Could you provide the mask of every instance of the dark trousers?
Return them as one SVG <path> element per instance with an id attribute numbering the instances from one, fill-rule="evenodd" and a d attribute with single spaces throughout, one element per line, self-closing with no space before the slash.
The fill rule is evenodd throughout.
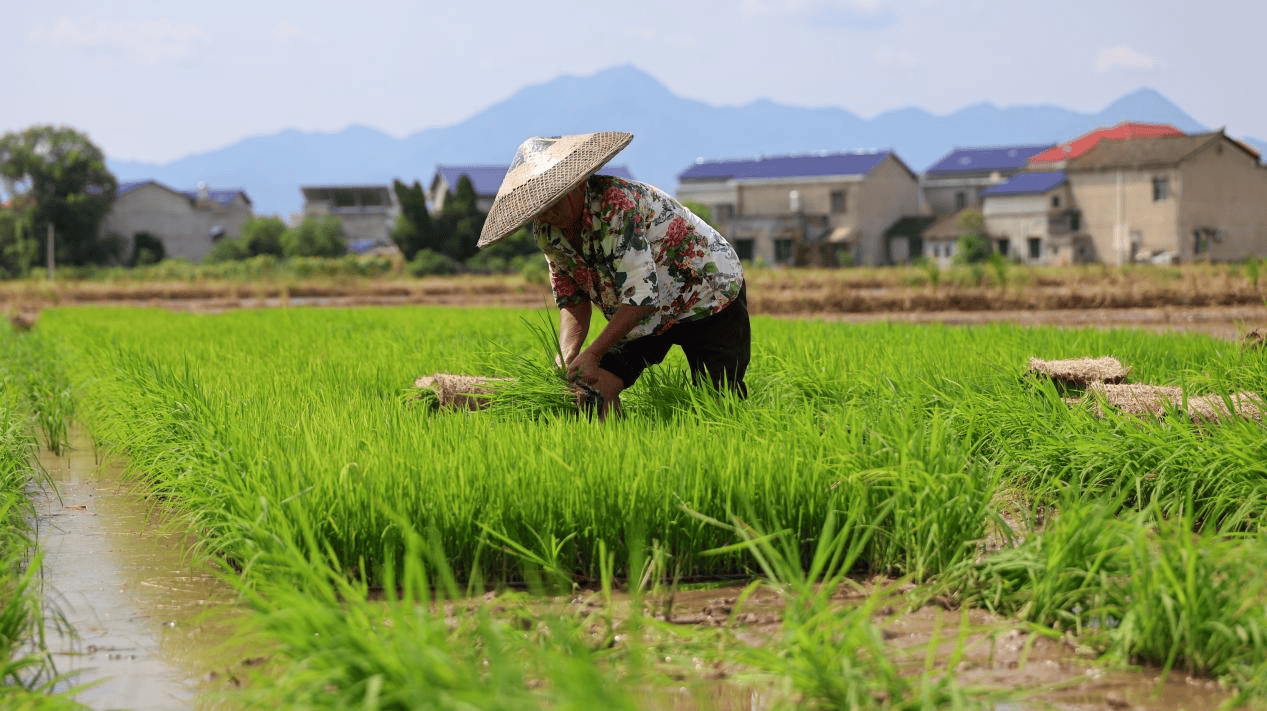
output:
<path id="1" fill-rule="evenodd" d="M 605 354 L 599 365 L 622 379 L 626 387 L 632 386 L 647 366 L 660 363 L 674 344 L 681 347 L 688 361 L 693 383 L 699 384 L 701 375 L 706 375 L 715 389 L 731 388 L 742 397 L 748 396 L 744 379 L 751 355 L 751 337 L 745 285 L 735 299 L 721 311 L 706 317 L 677 323 L 662 334 L 645 336 L 618 344 Z"/>

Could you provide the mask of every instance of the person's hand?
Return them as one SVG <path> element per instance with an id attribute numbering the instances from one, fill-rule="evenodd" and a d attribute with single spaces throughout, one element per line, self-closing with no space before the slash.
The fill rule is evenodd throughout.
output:
<path id="1" fill-rule="evenodd" d="M 599 368 L 594 380 L 588 384 L 604 398 L 604 410 L 608 404 L 613 403 L 619 404 L 619 396 L 624 387 L 624 382 L 612 372 Z"/>
<path id="2" fill-rule="evenodd" d="M 569 362 L 567 373 L 569 380 L 578 381 L 594 387 L 601 372 L 608 372 L 602 370 L 599 364 L 599 360 L 589 349 L 582 351 Z"/>

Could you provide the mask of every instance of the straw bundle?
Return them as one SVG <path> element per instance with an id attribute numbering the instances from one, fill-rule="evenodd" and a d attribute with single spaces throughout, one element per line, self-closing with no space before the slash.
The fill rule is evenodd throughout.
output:
<path id="1" fill-rule="evenodd" d="M 14 330 L 18 332 L 26 332 L 32 330 L 38 321 L 39 311 L 29 311 L 23 310 L 10 315 L 9 319 Z"/>
<path id="2" fill-rule="evenodd" d="M 1267 346 L 1267 329 L 1256 329 L 1250 331 L 1243 336 L 1241 340 L 1241 344 L 1242 348 L 1247 349 L 1253 348 L 1262 349 Z"/>
<path id="3" fill-rule="evenodd" d="M 478 410 L 487 407 L 489 403 L 489 397 L 494 391 L 496 387 L 495 383 L 506 382 L 511 379 L 441 373 L 436 373 L 432 375 L 419 377 L 415 382 L 415 387 L 433 391 L 437 399 L 438 407 L 443 408 Z"/>
<path id="4" fill-rule="evenodd" d="M 1191 396 L 1185 401 L 1183 390 L 1179 387 L 1138 384 L 1112 384 L 1092 383 L 1088 390 L 1103 397 L 1104 401 L 1121 411 L 1133 414 L 1150 414 L 1159 418 L 1165 415 L 1168 410 L 1183 410 L 1192 420 L 1217 421 L 1234 416 L 1261 421 L 1263 410 L 1267 408 L 1259 396 L 1251 392 L 1241 392 L 1229 395 L 1226 400 L 1220 395 Z"/>
<path id="5" fill-rule="evenodd" d="M 1131 370 L 1123 365 L 1115 358 L 1108 355 L 1098 358 L 1088 358 L 1061 360 L 1043 360 L 1036 358 L 1029 358 L 1028 373 L 1045 375 L 1062 384 L 1083 387 L 1092 383 L 1120 383 L 1124 381 Z"/>

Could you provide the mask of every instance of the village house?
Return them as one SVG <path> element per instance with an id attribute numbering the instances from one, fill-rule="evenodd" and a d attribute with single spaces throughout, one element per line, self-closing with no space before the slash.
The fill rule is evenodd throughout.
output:
<path id="1" fill-rule="evenodd" d="M 1026 168 L 1031 157 L 1048 149 L 1051 144 L 968 148 L 956 148 L 930 166 L 920 178 L 920 186 L 923 203 L 919 212 L 941 217 L 964 209 L 980 210 L 981 204 L 981 191 L 999 183 Z"/>
<path id="2" fill-rule="evenodd" d="M 916 213 L 919 205 L 918 177 L 891 151 L 780 156 L 741 160 L 700 161 L 678 175 L 677 199 L 699 202 L 709 208 L 717 225 L 744 260 L 758 260 L 777 265 L 819 264 L 874 265 L 888 261 L 884 232 L 902 216 Z"/>
<path id="3" fill-rule="evenodd" d="M 102 225 L 103 233 L 119 235 L 125 260 L 131 255 L 137 234 L 146 233 L 162 242 L 167 258 L 181 258 L 196 262 L 208 253 L 216 240 L 239 237 L 243 224 L 253 216 L 252 203 L 243 190 L 215 190 L 202 186 L 192 191 L 179 191 L 153 180 L 119 183 L 114 204 Z"/>
<path id="4" fill-rule="evenodd" d="M 371 243 L 385 246 L 393 244 L 390 236 L 400 210 L 391 185 L 331 185 L 327 186 L 302 186 L 301 190 L 304 198 L 303 219 L 334 215 L 340 219 L 345 240 L 349 243 Z"/>
<path id="5" fill-rule="evenodd" d="M 476 194 L 476 208 L 487 214 L 509 167 L 505 165 L 438 165 L 427 191 L 428 209 L 434 216 L 441 213 L 448 198 L 453 195 L 462 176 L 468 177 Z M 628 179 L 634 179 L 626 166 L 620 165 L 606 165 L 599 172 L 603 174 Z"/>
<path id="6" fill-rule="evenodd" d="M 1182 131 L 1169 124 L 1147 123 L 1123 121 L 1111 127 L 1104 127 L 1089 132 L 1069 141 L 1063 142 L 1033 156 L 1029 160 L 1030 170 L 1051 171 L 1064 169 L 1068 161 L 1083 155 L 1104 140 L 1124 140 L 1138 138 L 1149 138 L 1184 135 Z"/>
<path id="7" fill-rule="evenodd" d="M 921 239 L 922 248 L 918 254 L 926 260 L 944 268 L 951 265 L 958 250 L 958 244 L 964 232 L 962 222 L 965 215 L 972 208 L 964 208 L 957 211 L 932 218 L 932 222 L 923 228 Z"/>
<path id="8" fill-rule="evenodd" d="M 1086 261 L 1090 253 L 1089 238 L 1080 233 L 1081 215 L 1074 205 L 1068 178 L 1063 171 L 1035 171 L 1019 173 L 1006 181 L 982 190 L 982 217 L 996 252 L 1020 263 L 1035 265 L 1064 265 Z"/>
<path id="9" fill-rule="evenodd" d="M 1101 141 L 1093 149 L 1067 162 L 1066 171 L 1074 200 L 1082 215 L 1082 229 L 1091 236 L 1087 258 L 1113 265 L 1135 262 L 1176 263 L 1196 260 L 1231 261 L 1254 255 L 1267 257 L 1267 172 L 1254 150 L 1218 131 L 1208 133 Z"/>
<path id="10" fill-rule="evenodd" d="M 904 265 L 925 256 L 924 233 L 938 218 L 928 215 L 916 215 L 901 217 L 885 231 L 884 237 L 888 252 L 886 263 Z"/>

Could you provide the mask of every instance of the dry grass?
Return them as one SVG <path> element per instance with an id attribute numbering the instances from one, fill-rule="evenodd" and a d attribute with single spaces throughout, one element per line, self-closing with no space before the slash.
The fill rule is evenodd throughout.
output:
<path id="1" fill-rule="evenodd" d="M 749 268 L 749 308 L 753 313 L 790 315 L 828 313 L 856 313 L 1031 310 L 1237 306 L 1263 306 L 1265 290 L 1238 265 L 1200 264 L 1162 267 L 1007 267 L 1005 282 L 1000 285 L 997 273 L 960 267 L 934 272 L 918 267 L 855 268 L 843 269 Z M 111 281 L 23 280 L 0 284 L 0 304 L 30 303 L 36 305 L 103 303 L 190 304 L 198 301 L 269 299 L 349 300 L 352 304 L 392 303 L 541 306 L 550 302 L 549 287 L 512 275 L 467 275 L 414 279 L 393 275 L 378 277 L 289 277 L 242 279 L 153 280 L 118 278 Z"/>

